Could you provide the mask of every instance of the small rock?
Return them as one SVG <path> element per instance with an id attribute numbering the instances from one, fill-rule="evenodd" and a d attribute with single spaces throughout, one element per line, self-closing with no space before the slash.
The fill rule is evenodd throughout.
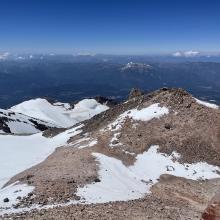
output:
<path id="1" fill-rule="evenodd" d="M 112 145 L 116 145 L 120 142 L 117 140 L 113 140 L 112 143 Z"/>
<path id="2" fill-rule="evenodd" d="M 29 194 L 28 192 L 28 197 L 34 196 L 33 195 L 33 193 L 31 191 Z"/>
<path id="3" fill-rule="evenodd" d="M 140 96 L 144 94 L 140 89 L 136 88 L 132 88 L 129 95 L 129 99 L 130 99 Z"/>
<path id="4" fill-rule="evenodd" d="M 4 198 L 3 202 L 7 203 L 8 201 L 9 203 L 9 199 L 8 198 Z"/>
<path id="5" fill-rule="evenodd" d="M 163 126 L 167 129 L 170 130 L 172 128 L 171 124 L 167 123 Z"/>
<path id="6" fill-rule="evenodd" d="M 96 182 L 100 182 L 102 181 L 98 178 L 97 178 L 93 181 Z"/>

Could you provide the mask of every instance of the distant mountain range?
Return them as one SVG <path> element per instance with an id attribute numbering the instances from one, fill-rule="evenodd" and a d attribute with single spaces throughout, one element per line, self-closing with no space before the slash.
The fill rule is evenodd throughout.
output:
<path id="1" fill-rule="evenodd" d="M 73 62 L 112 62 L 116 63 L 141 62 L 151 62 L 149 61 L 158 62 L 156 61 L 163 62 L 168 62 L 170 61 L 175 62 L 188 61 L 219 62 L 220 60 L 220 53 L 214 53 L 202 52 L 195 50 L 189 50 L 187 51 L 176 51 L 172 53 L 159 54 L 149 55 L 111 55 L 105 54 L 83 53 L 64 54 L 46 53 L 40 53 L 36 54 L 30 53 L 20 53 L 0 52 L 0 62 L 8 60 L 13 61 L 11 60 L 20 62 L 29 60 L 44 60 L 44 59 L 52 61 Z"/>
<path id="2" fill-rule="evenodd" d="M 207 62 L 209 58 L 198 55 L 190 57 L 181 56 L 177 57 L 172 56 L 166 57 L 132 56 L 83 55 L 79 56 L 44 55 L 44 57 L 33 55 L 33 58 L 15 60 L 13 59 L 1 59 L 0 64 L 0 108 L 5 109 L 24 101 L 38 97 L 55 99 L 64 102 L 78 101 L 82 99 L 98 96 L 104 96 L 112 99 L 121 100 L 126 98 L 131 88 L 136 87 L 148 92 L 163 87 L 180 87 L 185 89 L 190 92 L 195 96 L 208 101 L 220 103 L 220 62 Z M 206 59 L 203 63 L 203 58 Z"/>

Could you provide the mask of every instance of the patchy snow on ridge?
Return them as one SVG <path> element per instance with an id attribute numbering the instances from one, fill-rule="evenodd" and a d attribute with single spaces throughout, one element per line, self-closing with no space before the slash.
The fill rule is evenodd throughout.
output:
<path id="1" fill-rule="evenodd" d="M 133 120 L 148 121 L 154 118 L 159 118 L 163 116 L 164 115 L 169 113 L 169 109 L 165 107 L 161 107 L 160 108 L 159 103 L 156 103 L 149 106 L 150 107 L 143 108 L 139 110 L 137 109 L 138 108 L 129 110 L 121 114 L 114 122 L 109 125 L 108 124 L 108 129 L 115 131 L 119 130 L 126 119 L 127 117 L 133 119 Z"/>
<path id="2" fill-rule="evenodd" d="M 79 122 L 89 119 L 95 115 L 100 113 L 108 109 L 109 108 L 105 105 L 99 103 L 94 99 L 85 99 L 79 102 L 75 105 L 73 109 L 71 107 L 68 103 L 63 103 L 59 102 L 55 103 L 52 104 L 45 99 L 38 98 L 38 99 L 29 100 L 17 105 L 12 107 L 11 109 L 12 111 L 21 113 L 27 115 L 31 117 L 37 118 L 54 124 L 58 127 L 69 127 Z"/>
<path id="3" fill-rule="evenodd" d="M 137 155 L 134 165 L 127 167 L 119 160 L 99 153 L 93 153 L 100 165 L 99 176 L 101 182 L 93 183 L 80 188 L 78 188 L 77 195 L 81 197 L 83 202 L 90 203 L 103 203 L 113 201 L 124 201 L 141 198 L 150 191 L 151 186 L 158 182 L 158 178 L 163 174 L 168 174 L 194 180 L 218 178 L 220 177 L 216 171 L 220 171 L 218 167 L 210 165 L 204 162 L 189 164 L 182 164 L 172 159 L 180 157 L 176 152 L 170 156 L 158 152 L 159 146 L 152 146 L 150 149 L 142 154 Z"/>
<path id="4" fill-rule="evenodd" d="M 195 98 L 196 102 L 204 106 L 215 109 L 218 109 L 220 107 L 218 105 L 204 101 L 200 100 Z"/>
<path id="5" fill-rule="evenodd" d="M 65 131 L 59 134 L 52 138 L 49 138 L 42 136 L 42 133 L 39 133 L 27 136 L 4 135 L 0 135 L 0 168 L 1 166 L 0 173 L 0 189 L 10 180 L 10 178 L 19 173 L 41 162 L 49 156 L 56 148 L 65 144 L 69 139 L 71 137 L 80 133 L 81 132 L 80 128 L 84 125 L 81 125 L 74 128 Z"/>

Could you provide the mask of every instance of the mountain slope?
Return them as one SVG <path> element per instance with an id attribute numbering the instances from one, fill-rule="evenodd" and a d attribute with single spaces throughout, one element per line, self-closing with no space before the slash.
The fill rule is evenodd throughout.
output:
<path id="1" fill-rule="evenodd" d="M 220 135 L 220 119 L 219 108 L 197 100 L 185 91 L 181 89 L 163 89 L 134 97 L 107 110 L 82 123 L 77 125 L 70 130 L 57 134 L 66 137 L 62 147 L 57 148 L 48 158 L 41 163 L 15 175 L 0 192 L 2 196 L 0 213 L 22 212 L 24 207 L 27 212 L 23 214 L 16 214 L 8 216 L 13 218 L 58 219 L 144 219 L 148 216 L 153 219 L 200 219 L 203 211 L 211 197 L 220 186 L 220 155 L 219 151 Z M 19 200 L 13 199 L 15 195 L 15 187 L 20 192 L 24 192 Z M 13 202 L 15 209 L 11 204 L 3 201 L 6 197 Z M 48 135 L 47 140 L 51 140 L 57 136 L 50 139 Z"/>
<path id="2" fill-rule="evenodd" d="M 108 106 L 99 103 L 94 99 L 85 99 L 79 102 L 72 107 L 69 103 L 63 103 L 59 102 L 51 103 L 46 100 L 47 99 L 42 99 L 38 98 L 38 99 L 29 100 L 17 105 L 12 107 L 10 110 L 27 115 L 31 117 L 37 118 L 54 124 L 58 127 L 69 127 L 81 121 L 86 120 L 103 111 L 107 110 Z"/>
<path id="3" fill-rule="evenodd" d="M 108 109 L 109 107 L 106 105 L 113 105 L 112 101 L 101 97 L 97 97 L 97 101 L 94 99 L 84 99 L 72 106 L 68 103 L 55 102 L 53 103 L 41 98 L 26 101 L 10 108 L 9 110 L 0 109 L 0 133 L 25 134 L 31 134 L 43 131 L 49 128 L 64 128 L 72 126 L 77 123 L 89 119 L 95 115 Z"/>
<path id="4" fill-rule="evenodd" d="M 43 131 L 47 129 L 55 126 L 54 124 L 38 119 L 24 115 L 23 114 L 14 112 L 10 110 L 6 110 L 0 109 L 0 133 L 5 133 L 24 134 L 29 134 L 36 133 L 40 131 Z"/>

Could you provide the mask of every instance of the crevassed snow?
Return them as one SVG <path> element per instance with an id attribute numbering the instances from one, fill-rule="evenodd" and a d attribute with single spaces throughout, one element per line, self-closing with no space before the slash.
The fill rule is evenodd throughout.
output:
<path id="1" fill-rule="evenodd" d="M 84 120 L 86 120 L 94 116 L 95 115 L 100 113 L 108 109 L 108 107 L 99 103 L 94 99 L 85 99 L 79 102 L 75 105 L 73 109 L 71 109 L 71 106 L 67 103 L 63 103 L 59 102 L 52 104 L 47 101 L 48 100 L 38 98 L 33 100 L 26 101 L 18 105 L 12 107 L 11 110 L 15 112 L 17 112 L 36 118 L 52 123 L 59 127 L 68 127 L 73 125 Z"/>
<path id="2" fill-rule="evenodd" d="M 218 105 L 204 101 L 200 100 L 195 98 L 196 102 L 207 107 L 215 109 L 218 109 L 220 107 Z"/>
<path id="3" fill-rule="evenodd" d="M 69 138 L 81 132 L 80 128 L 82 125 L 73 128 L 65 131 L 59 134 L 52 138 L 43 137 L 41 132 L 33 135 L 26 136 L 4 135 L 0 135 L 0 178 L 0 188 L 9 181 L 11 177 L 41 162 L 45 159 L 58 147 L 63 145 L 67 142 Z"/>
<path id="4" fill-rule="evenodd" d="M 140 109 L 141 110 L 136 109 L 132 109 L 125 112 L 118 117 L 114 122 L 109 125 L 108 124 L 108 129 L 115 131 L 120 129 L 123 123 L 127 117 L 128 117 L 134 120 L 148 121 L 154 118 L 159 118 L 163 116 L 164 115 L 169 113 L 169 109 L 165 107 L 161 107 L 160 108 L 159 103 L 154 103 L 156 104 L 153 104 L 148 107 Z"/>
<path id="5" fill-rule="evenodd" d="M 157 152 L 158 146 L 152 146 L 149 150 L 137 156 L 134 165 L 127 167 L 119 160 L 99 153 L 92 153 L 100 164 L 99 177 L 101 182 L 89 184 L 81 188 L 78 188 L 77 195 L 85 199 L 85 203 L 102 203 L 112 201 L 125 201 L 133 199 L 137 199 L 143 197 L 146 193 L 150 193 L 150 189 L 153 184 L 157 183 L 159 177 L 163 174 L 169 174 L 194 180 L 203 179 L 220 178 L 219 174 L 216 171 L 220 168 L 202 162 L 193 164 L 181 164 L 177 161 L 172 161 L 179 154 L 175 153 L 170 156 Z"/>

